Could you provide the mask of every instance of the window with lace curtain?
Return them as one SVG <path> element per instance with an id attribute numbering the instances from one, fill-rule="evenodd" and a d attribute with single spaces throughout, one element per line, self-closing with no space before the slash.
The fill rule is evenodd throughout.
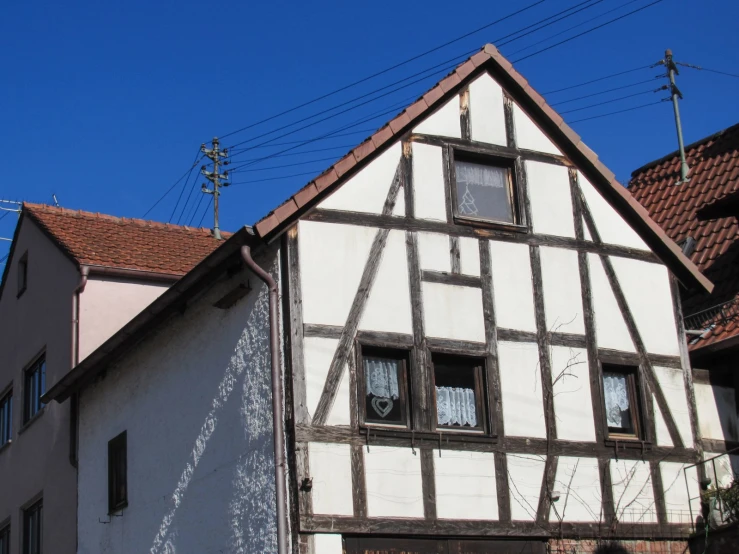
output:
<path id="1" fill-rule="evenodd" d="M 363 423 L 374 425 L 385 425 L 402 428 L 410 428 L 409 397 L 407 384 L 408 362 L 408 351 L 362 346 L 361 350 L 360 363 L 362 378 L 358 379 L 360 391 L 360 400 L 359 405 L 363 407 Z"/>
<path id="2" fill-rule="evenodd" d="M 612 439 L 641 439 L 639 403 L 638 376 L 637 367 L 608 364 L 603 364 L 602 368 L 605 416 L 608 432 L 608 437 Z"/>
<path id="3" fill-rule="evenodd" d="M 437 429 L 461 430 L 482 432 L 486 431 L 483 395 L 483 361 L 459 356 L 443 355 L 433 355 L 433 372 L 435 399 L 437 419 Z"/>

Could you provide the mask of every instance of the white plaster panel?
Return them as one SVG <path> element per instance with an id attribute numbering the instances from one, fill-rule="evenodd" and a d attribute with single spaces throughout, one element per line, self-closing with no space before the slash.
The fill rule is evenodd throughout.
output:
<path id="1" fill-rule="evenodd" d="M 680 352 L 668 271 L 663 265 L 612 256 L 610 258 L 616 275 L 647 351 L 653 353 L 679 356 Z"/>
<path id="2" fill-rule="evenodd" d="M 312 495 L 313 513 L 335 515 L 353 515 L 353 509 L 351 465 L 351 445 L 310 442 L 308 447 L 309 452 L 310 470 L 313 481 Z"/>
<path id="3" fill-rule="evenodd" d="M 692 524 L 690 510 L 695 514 L 701 514 L 700 505 L 700 492 L 696 467 L 687 468 L 687 464 L 671 462 L 660 462 L 659 467 L 662 478 L 667 517 L 669 523 Z"/>
<path id="4" fill-rule="evenodd" d="M 507 138 L 505 124 L 503 92 L 499 84 L 487 73 L 484 73 L 469 85 L 470 101 L 470 130 L 472 140 L 499 145 L 507 146 Z"/>
<path id="5" fill-rule="evenodd" d="M 498 327 L 535 332 L 536 328 L 529 249 L 528 245 L 502 242 L 490 241 L 493 286 L 496 320 Z"/>
<path id="6" fill-rule="evenodd" d="M 417 143 L 412 144 L 413 183 L 415 218 L 443 221 L 447 221 L 446 201 L 447 203 L 444 181 L 444 172 L 442 151 L 440 147 Z"/>
<path id="7" fill-rule="evenodd" d="M 599 347 L 608 348 L 624 351 L 635 352 L 635 348 L 622 314 L 614 295 L 599 256 L 594 254 L 587 255 L 591 285 L 591 292 L 594 310 L 597 341 Z"/>
<path id="8" fill-rule="evenodd" d="M 437 517 L 443 519 L 498 520 L 498 509 L 496 488 L 494 455 L 490 453 L 453 451 L 444 450 L 443 455 L 434 457 Z"/>
<path id="9" fill-rule="evenodd" d="M 506 435 L 546 438 L 541 376 L 539 369 L 539 355 L 537 343 L 519 342 L 499 342 L 498 349 L 502 401 Z"/>
<path id="10" fill-rule="evenodd" d="M 402 154 L 400 142 L 397 142 L 353 176 L 326 199 L 318 206 L 324 208 L 357 212 L 381 214 Z"/>
<path id="11" fill-rule="evenodd" d="M 657 443 L 660 446 L 674 446 L 662 413 L 653 395 L 652 394 L 653 402 L 653 410 L 654 414 Z"/>
<path id="12" fill-rule="evenodd" d="M 507 454 L 507 463 L 511 510 L 511 518 L 515 521 L 535 521 L 536 517 L 545 465 L 545 456 L 522 454 Z"/>
<path id="13" fill-rule="evenodd" d="M 377 274 L 369 295 L 364 311 L 360 320 L 359 329 L 366 330 L 394 332 L 412 334 L 411 304 L 410 299 L 405 235 L 403 231 L 394 230 L 389 233 Z"/>
<path id="14" fill-rule="evenodd" d="M 450 273 L 451 269 L 450 240 L 448 235 L 439 233 L 432 233 L 421 232 L 417 233 L 420 269 Z"/>
<path id="15" fill-rule="evenodd" d="M 557 248 L 541 247 L 540 254 L 547 330 L 583 334 L 585 334 L 582 304 L 582 294 L 580 281 L 577 251 Z"/>
<path id="16" fill-rule="evenodd" d="M 327 419 L 327 425 L 351 425 L 350 406 L 350 386 L 349 371 L 347 365 L 345 364 L 341 374 L 338 390 L 334 402 L 329 411 Z"/>
<path id="17" fill-rule="evenodd" d="M 552 346 L 550 350 L 553 385 L 553 398 L 555 414 L 557 438 L 576 441 L 595 441 L 594 417 L 592 410 L 588 359 L 586 350 L 579 348 L 571 348 L 560 346 Z"/>
<path id="18" fill-rule="evenodd" d="M 428 337 L 446 338 L 485 343 L 484 321 L 482 307 L 482 291 L 478 288 L 458 286 L 427 282 L 422 282 L 422 290 L 425 332 Z"/>
<path id="19" fill-rule="evenodd" d="M 402 185 L 398 193 L 395 204 L 391 213 L 393 216 L 404 217 L 406 216 L 406 210 L 404 192 Z"/>
<path id="20" fill-rule="evenodd" d="M 559 493 L 559 500 L 551 504 L 550 513 L 550 522 L 556 522 L 560 520 L 567 521 L 589 522 L 600 521 L 602 501 L 599 466 L 597 458 L 586 458 L 559 456 L 557 464 L 557 468 L 553 490 Z"/>
<path id="21" fill-rule="evenodd" d="M 694 387 L 701 437 L 729 441 L 739 441 L 739 435 L 737 431 L 737 415 L 735 400 L 735 393 L 732 388 L 715 386 L 708 384 L 702 384 L 694 383 Z"/>
<path id="22" fill-rule="evenodd" d="M 610 464 L 610 469 L 615 510 L 617 516 L 620 522 L 627 524 L 640 523 L 656 523 L 657 519 L 649 462 L 634 460 L 619 460 L 611 459 Z"/>
<path id="23" fill-rule="evenodd" d="M 461 138 L 460 109 L 460 100 L 458 94 L 450 100 L 412 130 L 414 134 L 422 134 Z"/>
<path id="24" fill-rule="evenodd" d="M 606 243 L 620 245 L 645 250 L 649 250 L 648 246 L 623 218 L 605 199 L 584 176 L 581 172 L 578 172 L 578 182 L 594 220 L 599 235 L 602 241 Z"/>
<path id="25" fill-rule="evenodd" d="M 708 477 L 712 479 L 712 484 L 717 485 L 723 488 L 731 485 L 735 475 L 739 475 L 739 455 L 735 455 L 714 453 L 704 452 L 704 460 L 709 461 L 705 466 Z"/>
<path id="26" fill-rule="evenodd" d="M 661 388 L 667 401 L 668 406 L 675 422 L 679 433 L 685 446 L 689 448 L 692 447 L 694 442 L 690 420 L 690 412 L 685 387 L 682 370 L 678 369 L 654 366 L 654 371 Z"/>
<path id="27" fill-rule="evenodd" d="M 461 273 L 465 275 L 480 276 L 479 242 L 475 239 L 467 237 L 459 237 L 460 253 L 460 267 Z"/>
<path id="28" fill-rule="evenodd" d="M 316 534 L 314 537 L 314 552 L 317 554 L 343 554 L 343 546 L 342 535 L 338 534 Z"/>
<path id="29" fill-rule="evenodd" d="M 514 121 L 517 145 L 520 148 L 547 153 L 558 155 L 563 155 L 555 145 L 541 130 L 534 122 L 518 105 L 514 103 L 513 108 Z"/>
<path id="30" fill-rule="evenodd" d="M 370 248 L 377 232 L 373 227 L 299 221 L 299 250 L 304 323 L 311 323 L 344 326 L 352 303 L 357 292 L 359 282 L 368 258 Z"/>
<path id="31" fill-rule="evenodd" d="M 412 449 L 404 448 L 377 446 L 372 445 L 369 452 L 364 451 L 366 478 L 368 517 L 416 517 L 420 518 L 424 517 L 420 456 L 414 455 Z"/>
<path id="32" fill-rule="evenodd" d="M 312 417 L 320 400 L 331 363 L 339 341 L 335 339 L 316 337 L 304 337 L 304 359 L 306 378 L 306 405 L 308 412 Z M 340 393 L 331 411 L 335 418 L 342 420 L 342 406 L 344 402 L 343 393 Z M 348 392 L 348 382 L 345 369 L 342 376 L 342 384 Z M 347 418 L 349 413 L 347 391 L 345 411 Z"/>
<path id="33" fill-rule="evenodd" d="M 583 233 L 584 239 L 588 241 L 592 241 L 592 236 L 591 238 L 590 232 L 584 220 L 585 219 L 582 219 L 582 223 Z"/>
<path id="34" fill-rule="evenodd" d="M 536 233 L 575 238 L 574 219 L 568 168 L 563 166 L 548 163 L 527 161 L 526 168 L 528 191 L 531 207 L 533 228 Z"/>

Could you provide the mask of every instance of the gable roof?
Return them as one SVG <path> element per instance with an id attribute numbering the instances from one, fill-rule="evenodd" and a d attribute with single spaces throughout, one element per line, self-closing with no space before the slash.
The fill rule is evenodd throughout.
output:
<path id="1" fill-rule="evenodd" d="M 611 205 L 629 222 L 647 244 L 668 266 L 683 283 L 710 291 L 714 286 L 683 253 L 664 231 L 649 216 L 647 212 L 616 179 L 614 174 L 600 161 L 598 157 L 529 84 L 498 51 L 493 45 L 488 44 L 452 72 L 388 123 L 255 224 L 256 233 L 266 241 L 271 241 L 338 187 L 368 162 L 376 157 L 435 110 L 444 104 L 464 86 L 484 71 L 489 72 L 503 87 L 534 119 L 542 129 L 578 167 Z"/>
<path id="2" fill-rule="evenodd" d="M 739 226 L 736 216 L 739 212 L 736 202 L 739 194 L 739 123 L 687 146 L 686 155 L 690 170 L 688 183 L 675 185 L 680 176 L 680 157 L 677 151 L 633 171 L 628 190 L 643 204 L 653 218 L 675 242 L 680 242 L 690 237 L 696 242 L 690 258 L 716 286 L 711 295 L 700 291 L 688 291 L 683 294 L 684 312 L 686 316 L 735 299 L 739 300 Z M 739 324 L 731 319 L 724 323 L 718 318 L 705 317 L 701 322 L 701 328 L 714 327 L 703 336 L 692 341 L 691 350 L 696 350 L 739 336 Z"/>
<path id="3" fill-rule="evenodd" d="M 24 203 L 22 213 L 33 221 L 78 265 L 99 266 L 178 276 L 184 275 L 222 243 L 214 238 L 209 229 L 188 227 L 130 218 L 120 218 L 108 215 L 37 204 Z"/>

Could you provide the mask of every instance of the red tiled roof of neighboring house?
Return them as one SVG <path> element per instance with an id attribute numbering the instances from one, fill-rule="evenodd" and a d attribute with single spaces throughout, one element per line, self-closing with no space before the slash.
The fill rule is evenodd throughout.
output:
<path id="1" fill-rule="evenodd" d="M 24 203 L 22 213 L 36 223 L 71 258 L 80 265 L 103 266 L 112 268 L 142 271 L 181 276 L 187 273 L 223 242 L 215 239 L 210 230 L 107 215 L 38 204 Z M 231 234 L 223 232 L 225 239 Z"/>
<path id="2" fill-rule="evenodd" d="M 683 282 L 709 290 L 714 286 L 681 251 L 681 250 L 649 216 L 647 212 L 616 179 L 614 174 L 599 160 L 597 156 L 566 123 L 563 119 L 492 44 L 487 44 L 478 52 L 458 66 L 436 85 L 385 125 L 260 220 L 254 226 L 257 236 L 267 240 L 272 240 L 339 186 L 360 168 L 410 131 L 417 124 L 445 103 L 476 75 L 486 70 L 492 72 L 517 102 L 521 103 L 543 129 L 583 171 L 613 207 L 625 217 L 649 245 Z"/>
<path id="3" fill-rule="evenodd" d="M 683 291 L 683 307 L 689 323 L 696 321 L 691 315 L 730 301 L 739 301 L 739 224 L 735 216 L 739 214 L 737 198 L 739 191 L 739 124 L 686 146 L 686 157 L 690 168 L 688 183 L 676 185 L 680 175 L 680 153 L 675 152 L 634 171 L 628 189 L 672 239 L 679 243 L 691 237 L 696 243 L 690 258 L 716 286 L 711 294 L 695 290 Z M 723 314 L 716 317 L 697 318 L 702 329 L 711 328 L 703 336 L 689 340 L 692 350 L 697 350 L 739 335 L 739 324 L 735 321 L 737 308 L 728 305 Z"/>

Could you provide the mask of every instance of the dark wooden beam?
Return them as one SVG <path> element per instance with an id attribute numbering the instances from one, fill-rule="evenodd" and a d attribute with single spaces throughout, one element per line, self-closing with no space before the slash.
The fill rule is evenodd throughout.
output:
<path id="1" fill-rule="evenodd" d="M 549 522 L 551 505 L 551 494 L 554 489 L 554 484 L 556 476 L 558 463 L 558 456 L 554 455 L 548 455 L 545 463 L 537 510 L 536 521 L 540 524 L 545 524 Z"/>
<path id="2" fill-rule="evenodd" d="M 479 288 L 481 287 L 481 282 L 479 277 L 457 274 L 459 273 L 448 273 L 424 270 L 421 275 L 422 281 L 429 282 L 460 286 Z"/>
<path id="3" fill-rule="evenodd" d="M 435 475 L 434 464 L 434 451 L 431 449 L 420 449 L 420 456 L 422 483 L 422 488 L 424 512 L 424 517 L 428 520 L 434 520 L 437 518 L 436 503 Z"/>
<path id="4" fill-rule="evenodd" d="M 295 421 L 299 424 L 308 423 L 311 419 L 307 406 L 306 379 L 304 360 L 304 337 L 300 264 L 298 244 L 298 224 L 291 228 L 286 232 L 285 246 L 287 250 L 288 275 L 287 290 L 289 313 L 289 326 L 285 331 L 289 336 L 288 348 L 292 381 L 294 412 Z"/>
<path id="5" fill-rule="evenodd" d="M 354 516 L 357 518 L 367 518 L 367 496 L 365 474 L 366 476 L 363 447 L 359 445 L 351 445 L 351 466 L 352 478 L 353 498 Z"/>

